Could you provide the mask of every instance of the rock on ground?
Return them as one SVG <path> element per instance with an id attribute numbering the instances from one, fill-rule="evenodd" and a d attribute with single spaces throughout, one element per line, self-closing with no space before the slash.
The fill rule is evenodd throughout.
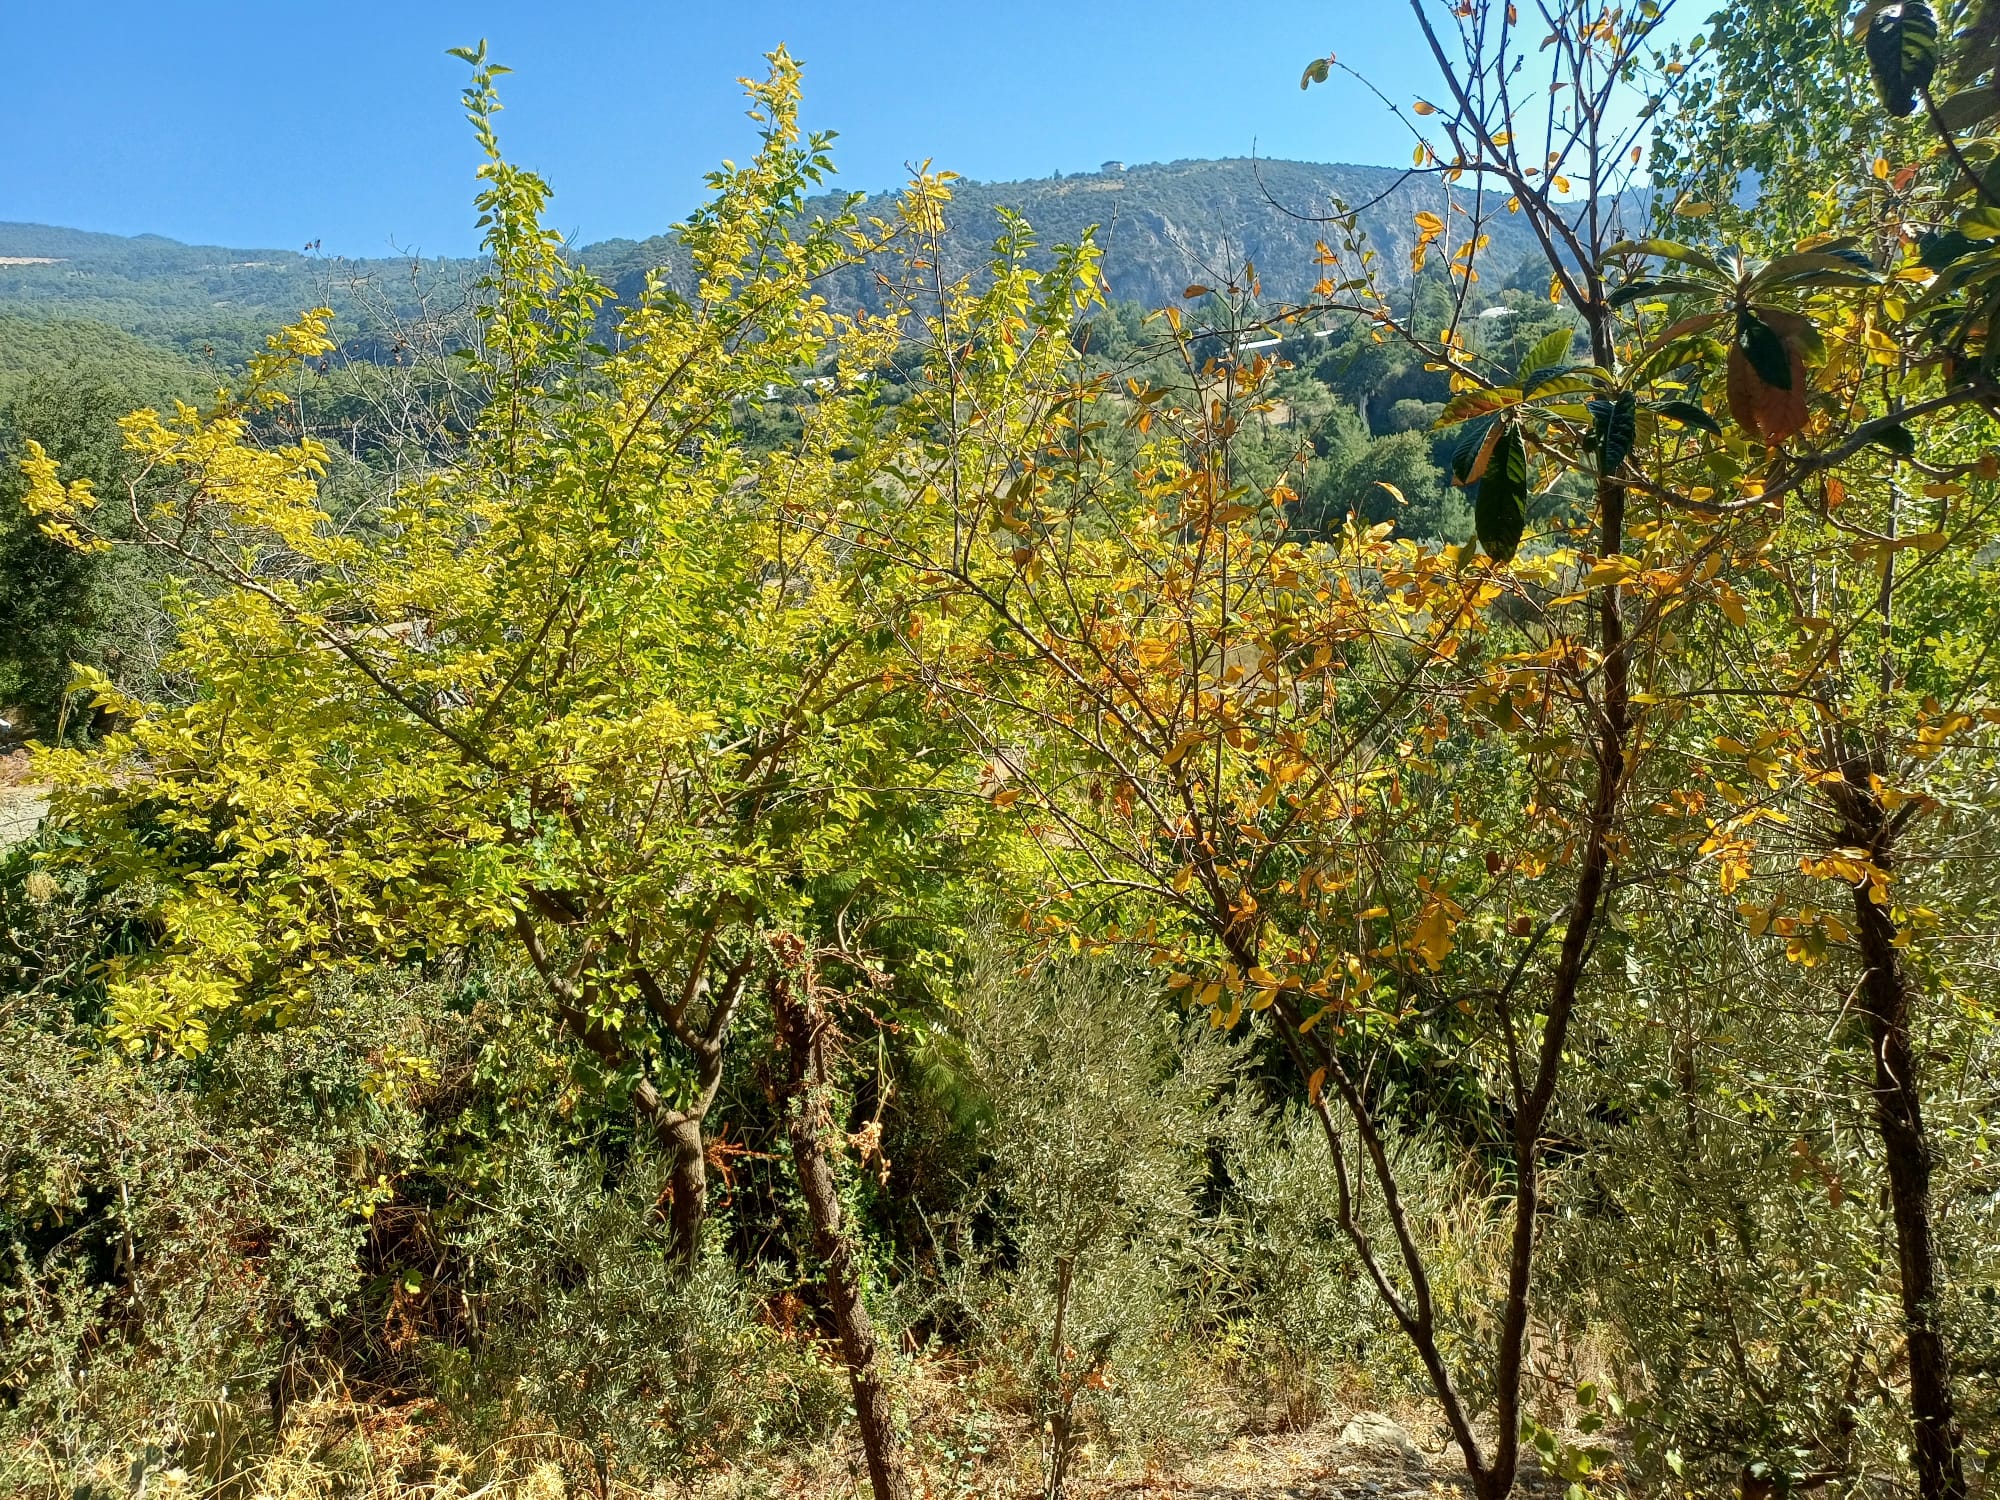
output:
<path id="1" fill-rule="evenodd" d="M 0 785 L 0 849 L 33 836 L 49 804 L 39 788 L 11 788 Z"/>

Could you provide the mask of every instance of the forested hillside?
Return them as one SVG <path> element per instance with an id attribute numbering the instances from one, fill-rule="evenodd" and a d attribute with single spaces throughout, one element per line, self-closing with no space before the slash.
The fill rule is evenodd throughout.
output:
<path id="1" fill-rule="evenodd" d="M 1026 182 L 956 184 L 949 214 L 952 270 L 968 271 L 985 255 L 1003 207 L 1022 214 L 1050 244 L 1072 243 L 1094 225 L 1111 294 L 1152 308 L 1178 298 L 1184 286 L 1254 262 L 1272 298 L 1298 300 L 1321 278 L 1314 259 L 1338 200 L 1366 207 L 1360 218 L 1392 260 L 1402 263 L 1417 238 L 1411 216 L 1423 208 L 1443 210 L 1442 193 L 1426 177 L 1377 168 L 1231 160 L 1178 162 Z M 156 236 L 122 237 L 37 225 L 0 223 L 0 308 L 92 319 L 189 352 L 220 348 L 237 359 L 254 350 L 269 325 L 323 302 L 352 317 L 377 298 L 408 313 L 426 288 L 434 294 L 475 274 L 475 262 L 433 258 L 347 259 L 307 251 L 190 246 Z M 655 266 L 682 277 L 688 261 L 670 234 L 643 241 L 611 240 L 572 247 L 574 257 L 628 297 Z M 880 300 L 871 273 L 857 267 L 832 277 L 828 290 L 838 306 L 873 306 Z M 1493 264 L 1513 267 L 1534 248 L 1526 227 L 1504 222 L 1496 226 Z M 807 210 L 828 212 L 835 200 L 821 196 Z"/>
<path id="2" fill-rule="evenodd" d="M 356 264 L 10 227 L 0 245 L 0 906 L 0 1492 L 48 1500 L 592 1500 L 1695 1497 L 1976 1500 L 2000 1475 L 2000 515 L 2000 0 L 1634 8 L 1415 0 L 1392 15 L 1438 76 L 1410 100 L 1411 171 L 1195 162 L 996 187 L 926 170 L 894 194 L 833 195 L 833 140 L 803 126 L 800 65 L 781 47 L 747 86 L 756 134 L 671 239 L 574 249 L 549 227 L 552 186 L 505 148 L 498 63 L 462 48 L 484 252 L 463 262 Z"/>

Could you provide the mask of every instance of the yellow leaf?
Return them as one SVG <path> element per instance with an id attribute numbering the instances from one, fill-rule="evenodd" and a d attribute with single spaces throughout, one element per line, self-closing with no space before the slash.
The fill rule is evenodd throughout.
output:
<path id="1" fill-rule="evenodd" d="M 1326 1069 L 1322 1067 L 1314 1071 L 1309 1080 L 1308 1087 L 1309 1099 L 1312 1104 L 1316 1106 L 1320 1098 L 1326 1075 Z"/>
<path id="2" fill-rule="evenodd" d="M 1441 905 L 1433 904 L 1425 913 L 1413 935 L 1411 946 L 1423 959 L 1432 972 L 1438 971 L 1454 945 L 1452 935 L 1454 923 Z"/>
<path id="3" fill-rule="evenodd" d="M 1626 558 L 1615 556 L 1598 561 L 1578 584 L 1579 589 L 1588 590 L 1608 585 L 1619 584 L 1632 577 L 1639 569 Z"/>
<path id="4" fill-rule="evenodd" d="M 1436 107 L 1427 101 L 1420 99 L 1413 104 L 1413 111 L 1419 115 L 1426 116 L 1437 113 Z"/>

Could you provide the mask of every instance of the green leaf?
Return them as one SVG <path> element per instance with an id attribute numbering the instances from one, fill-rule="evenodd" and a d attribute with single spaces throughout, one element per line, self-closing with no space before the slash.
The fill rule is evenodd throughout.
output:
<path id="1" fill-rule="evenodd" d="M 1874 269 L 1875 263 L 1866 250 L 1860 237 L 1851 234 L 1824 238 L 1817 237 L 1800 243 L 1797 248 L 1798 252 L 1833 256 L 1863 269 Z"/>
<path id="2" fill-rule="evenodd" d="M 1923 0 L 1905 0 L 1879 9 L 1868 27 L 1865 48 L 1874 84 L 1887 112 L 1900 119 L 1914 112 L 1917 95 L 1926 89 L 1934 76 L 1938 58 L 1937 23 L 1932 7 Z"/>
<path id="3" fill-rule="evenodd" d="M 1651 408 L 1656 415 L 1674 420 L 1686 427 L 1705 432 L 1718 438 L 1722 435 L 1722 428 L 1703 408 L 1691 401 L 1683 400 L 1673 400 L 1659 403 Z"/>
<path id="4" fill-rule="evenodd" d="M 1820 363 L 1825 357 L 1824 339 L 1810 318 L 1794 310 L 1770 305 L 1757 305 L 1749 310 L 1777 332 L 1789 350 L 1795 350 L 1809 363 Z"/>
<path id="5" fill-rule="evenodd" d="M 1577 366 L 1544 371 L 1530 381 L 1523 395 L 1539 399 L 1596 390 L 1609 383 L 1608 376 L 1597 366 Z"/>
<path id="6" fill-rule="evenodd" d="M 1707 253 L 1685 243 L 1662 238 L 1622 241 L 1608 249 L 1601 259 L 1601 263 L 1622 255 L 1646 255 L 1679 262 L 1707 271 L 1719 277 L 1731 279 L 1718 261 Z"/>
<path id="7" fill-rule="evenodd" d="M 1906 425 L 1898 423 L 1874 435 L 1872 441 L 1902 459 L 1914 458 L 1916 451 L 1915 437 Z"/>
<path id="8" fill-rule="evenodd" d="M 1330 67 L 1330 58 L 1317 58 L 1306 67 L 1300 81 L 1300 88 L 1304 90 L 1315 84 L 1323 84 L 1328 80 Z"/>
<path id="9" fill-rule="evenodd" d="M 1918 242 L 1919 262 L 1923 267 L 1934 272 L 1940 272 L 1976 249 L 1976 242 L 1956 228 L 1939 233 L 1925 233 Z"/>
<path id="10" fill-rule="evenodd" d="M 1737 346 L 1744 354 L 1752 370 L 1765 385 L 1779 390 L 1790 390 L 1792 386 L 1790 357 L 1780 336 L 1765 322 L 1753 312 L 1745 311 L 1738 316 Z"/>
<path id="11" fill-rule="evenodd" d="M 1574 332 L 1566 326 L 1545 335 L 1528 351 L 1516 373 L 1516 384 L 1524 384 L 1529 376 L 1539 371 L 1558 366 L 1566 359 L 1574 341 Z"/>
<path id="12" fill-rule="evenodd" d="M 2000 88 L 1989 85 L 1959 91 L 1939 102 L 1938 113 L 1946 129 L 1956 132 L 1968 129 L 2000 112 Z"/>
<path id="13" fill-rule="evenodd" d="M 1881 279 L 1879 272 L 1863 257 L 1814 251 L 1808 251 L 1779 257 L 1766 266 L 1751 282 L 1752 290 L 1760 290 L 1777 286 L 1811 287 L 1820 286 L 1861 286 L 1878 284 Z"/>
<path id="14" fill-rule="evenodd" d="M 1515 555 L 1526 526 L 1528 489 L 1527 457 L 1519 429 L 1510 424 L 1500 435 L 1479 486 L 1475 508 L 1476 529 L 1480 545 L 1496 562 L 1505 563 Z"/>
<path id="15" fill-rule="evenodd" d="M 1587 404 L 1593 423 L 1593 438 L 1598 457 L 1599 475 L 1612 476 L 1622 467 L 1634 444 L 1636 433 L 1636 400 L 1630 392 L 1620 392 L 1615 397 L 1594 399 Z"/>
<path id="16" fill-rule="evenodd" d="M 1960 218 L 1957 229 L 1969 239 L 1985 241 L 2000 238 L 2000 208 L 1984 205 L 1971 210 Z"/>
<path id="17" fill-rule="evenodd" d="M 1615 308 L 1652 297 L 1678 295 L 1711 296 L 1716 295 L 1716 289 L 1704 283 L 1685 278 L 1666 277 L 1632 281 L 1612 292 L 1607 299 L 1607 305 Z"/>

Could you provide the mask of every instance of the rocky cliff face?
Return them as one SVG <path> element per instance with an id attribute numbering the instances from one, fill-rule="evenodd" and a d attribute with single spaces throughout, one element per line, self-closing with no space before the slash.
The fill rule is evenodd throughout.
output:
<path id="1" fill-rule="evenodd" d="M 1342 202 L 1357 210 L 1392 279 L 1406 275 L 1417 211 L 1446 212 L 1446 196 L 1435 180 L 1384 168 L 1230 159 L 1131 166 L 1112 171 L 1007 183 L 960 182 L 953 187 L 948 270 L 968 271 L 985 259 L 1000 225 L 997 210 L 1007 208 L 1024 215 L 1044 247 L 1073 243 L 1094 226 L 1113 296 L 1155 306 L 1178 300 L 1189 283 L 1220 285 L 1248 261 L 1255 264 L 1267 294 L 1283 301 L 1304 298 L 1322 273 L 1315 261 L 1317 241 L 1335 238 L 1330 220 Z M 677 269 L 676 247 L 669 236 L 640 241 L 610 241 L 582 248 L 580 256 L 625 292 L 634 290 L 652 266 Z M 1502 215 L 1489 224 L 1488 265 L 1505 276 L 1536 249 L 1520 222 Z M 868 276 L 857 273 L 830 288 L 837 300 L 867 305 L 874 297 Z"/>

